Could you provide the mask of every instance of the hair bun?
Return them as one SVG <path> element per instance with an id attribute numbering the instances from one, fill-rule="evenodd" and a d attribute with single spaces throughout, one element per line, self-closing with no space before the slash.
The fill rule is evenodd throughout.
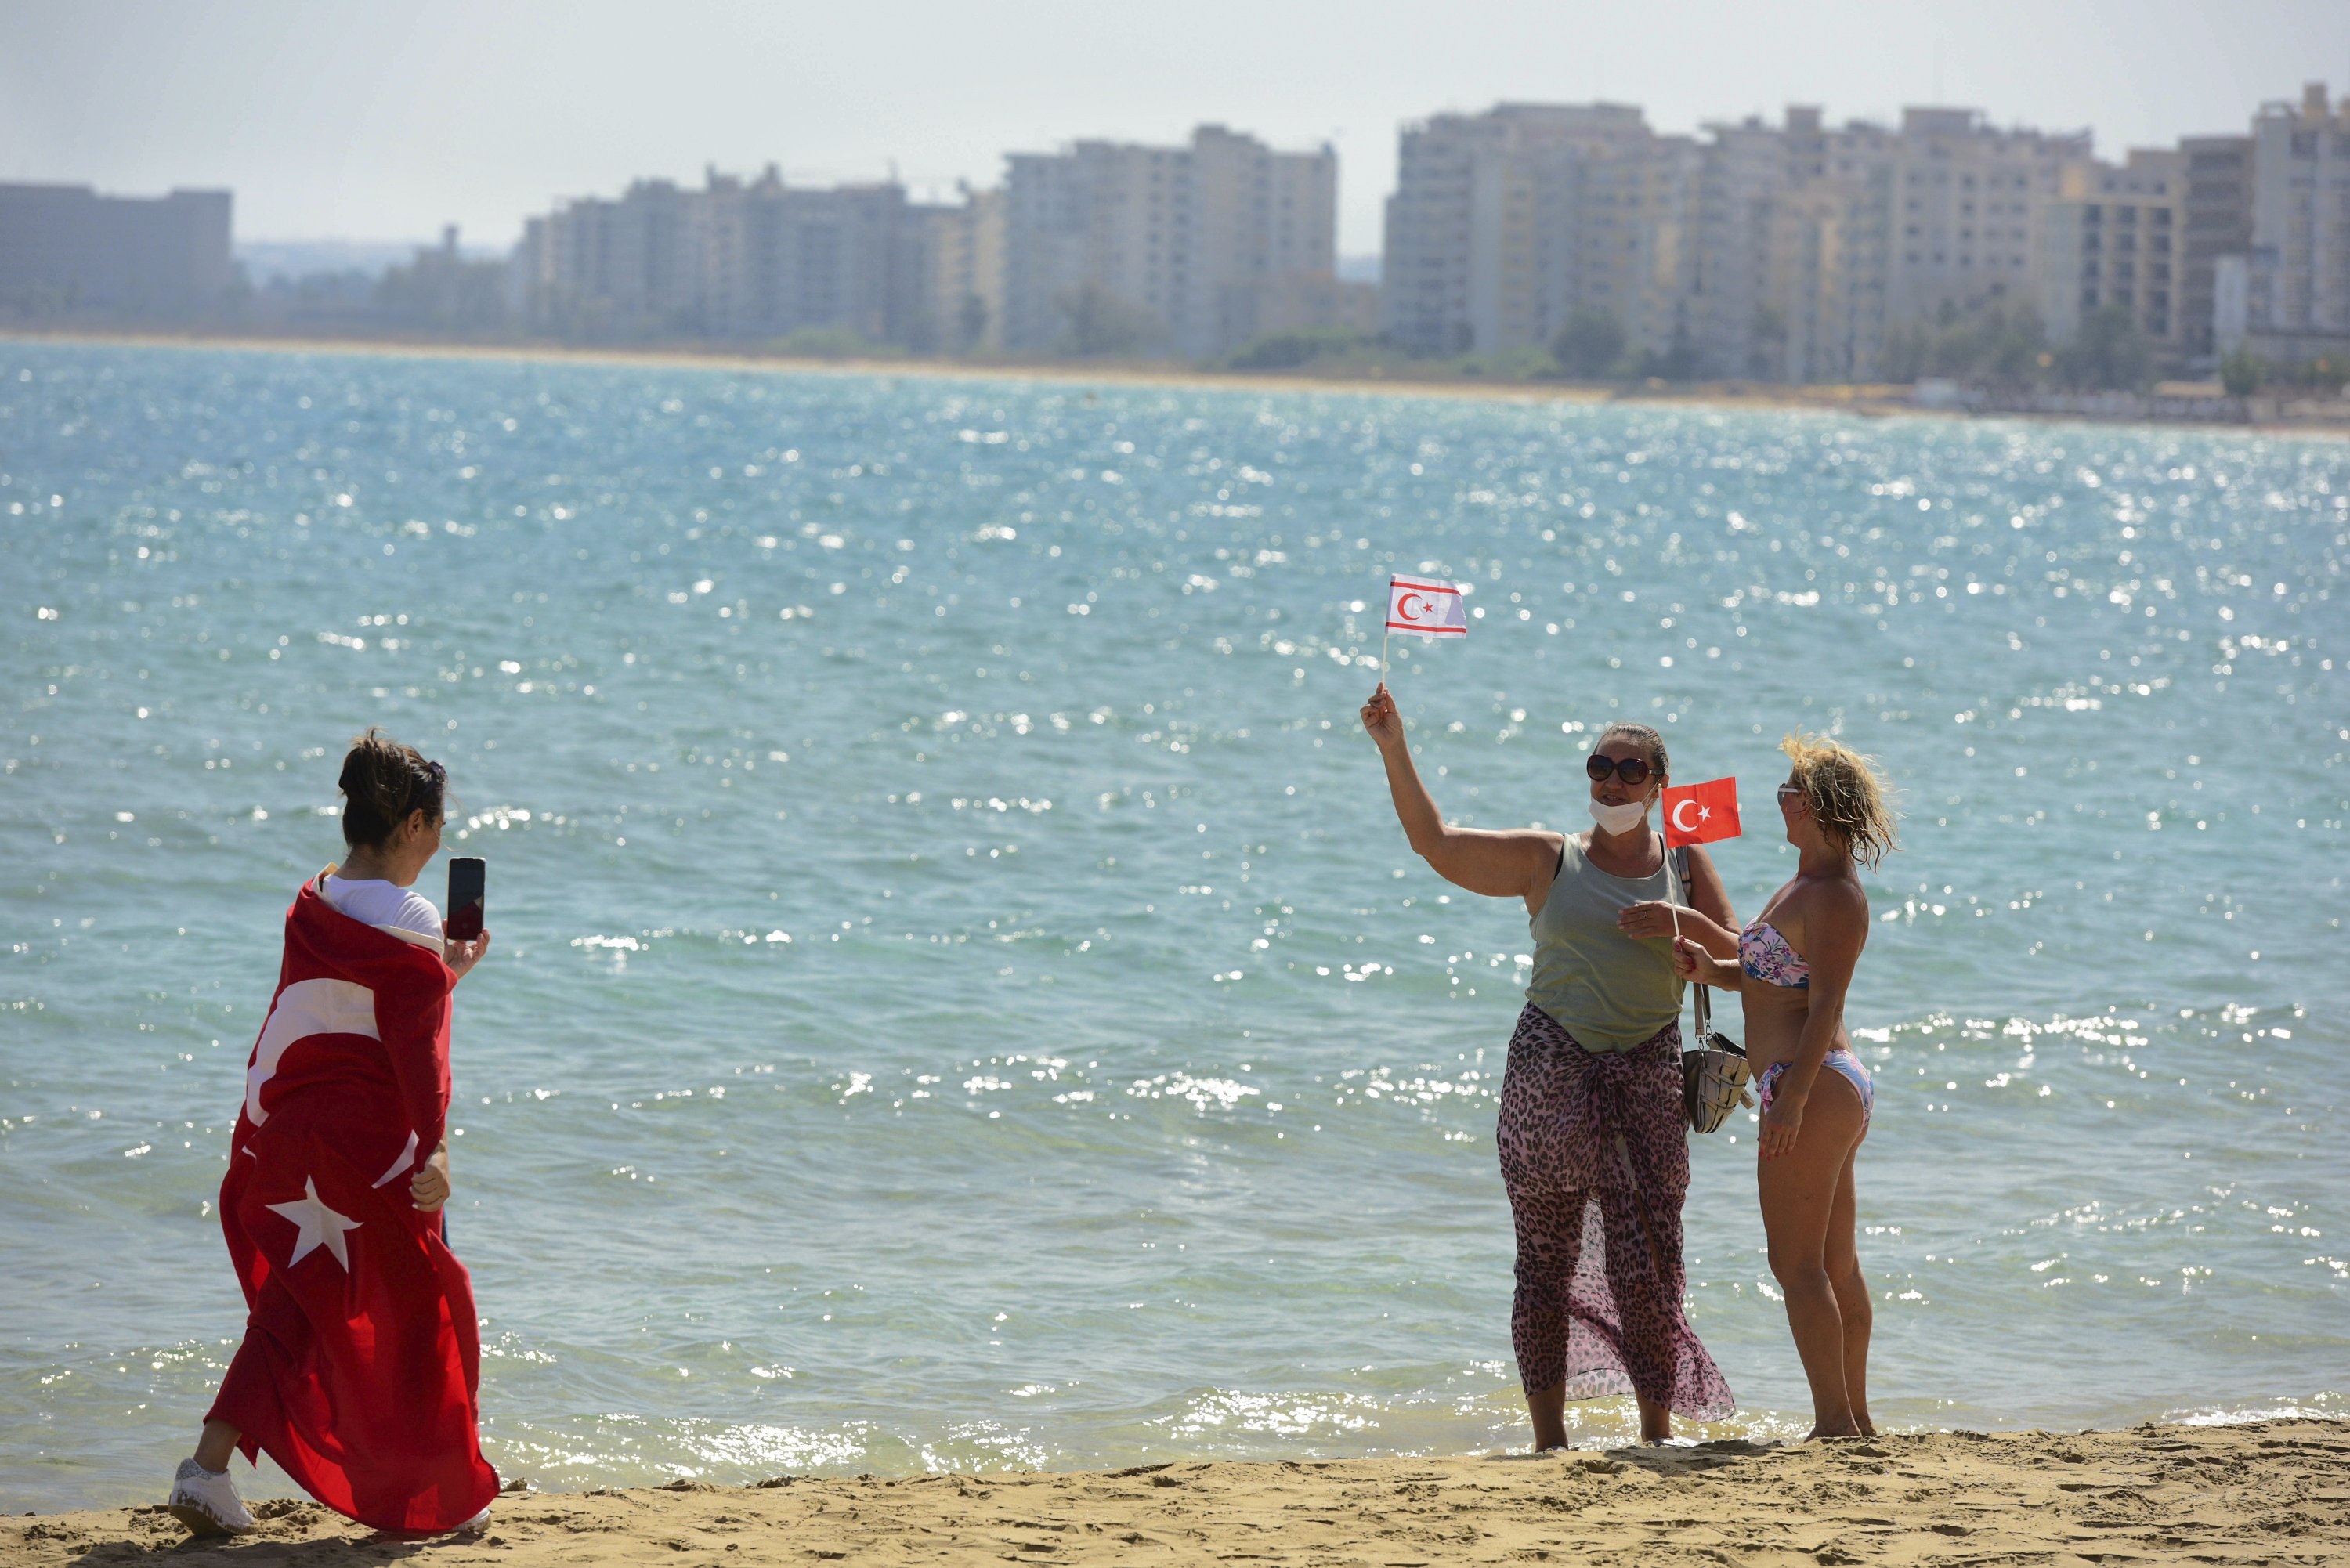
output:
<path id="1" fill-rule="evenodd" d="M 445 771 L 411 747 L 395 742 L 373 726 L 354 739 L 343 763 L 337 786 L 347 800 L 341 824 L 347 843 L 355 847 L 380 846 L 389 840 L 396 826 L 416 810 L 426 810 L 436 821 L 442 816 Z"/>

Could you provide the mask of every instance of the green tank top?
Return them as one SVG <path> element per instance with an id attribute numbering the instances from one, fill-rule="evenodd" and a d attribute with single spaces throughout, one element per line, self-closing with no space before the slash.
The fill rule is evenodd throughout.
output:
<path id="1" fill-rule="evenodd" d="M 1690 907 L 1669 850 L 1659 870 L 1645 877 L 1621 877 L 1601 871 L 1587 860 L 1575 836 L 1568 834 L 1562 860 L 1543 905 L 1532 920 L 1534 974 L 1526 997 L 1591 1053 L 1619 1053 L 1634 1049 L 1676 1020 L 1680 1009 L 1684 984 L 1672 971 L 1670 938 L 1634 940 L 1617 927 L 1617 913 L 1634 903 L 1660 899 Z"/>

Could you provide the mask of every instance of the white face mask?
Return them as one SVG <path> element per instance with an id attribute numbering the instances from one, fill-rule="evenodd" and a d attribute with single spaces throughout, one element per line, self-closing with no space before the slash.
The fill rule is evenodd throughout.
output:
<path id="1" fill-rule="evenodd" d="M 1594 798 L 1588 802 L 1589 813 L 1596 824 L 1604 831 L 1611 835 L 1619 835 L 1631 831 L 1646 818 L 1648 807 L 1644 800 L 1612 805 Z"/>

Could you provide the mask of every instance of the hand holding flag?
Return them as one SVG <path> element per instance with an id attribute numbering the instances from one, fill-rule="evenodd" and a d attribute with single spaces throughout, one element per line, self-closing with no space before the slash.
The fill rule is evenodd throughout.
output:
<path id="1" fill-rule="evenodd" d="M 1375 742 L 1383 748 L 1403 743 L 1405 732 L 1402 722 L 1391 693 L 1383 680 L 1359 711 L 1362 722 Z"/>

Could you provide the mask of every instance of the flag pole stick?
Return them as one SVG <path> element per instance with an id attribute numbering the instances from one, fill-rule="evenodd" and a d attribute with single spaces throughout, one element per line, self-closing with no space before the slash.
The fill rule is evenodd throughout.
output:
<path id="1" fill-rule="evenodd" d="M 1678 923 L 1678 904 L 1668 899 L 1668 905 L 1671 919 L 1674 948 L 1677 952 L 1680 939 Z M 1669 831 L 1665 836 L 1665 855 L 1669 857 L 1672 846 L 1670 841 Z M 1669 814 L 1667 819 L 1668 827 L 1671 826 L 1671 819 Z M 1687 892 L 1686 885 L 1682 891 Z"/>
<path id="2" fill-rule="evenodd" d="M 1389 630 L 1383 626 L 1382 647 L 1380 668 L 1380 684 L 1384 686 L 1388 671 L 1388 646 Z"/>

